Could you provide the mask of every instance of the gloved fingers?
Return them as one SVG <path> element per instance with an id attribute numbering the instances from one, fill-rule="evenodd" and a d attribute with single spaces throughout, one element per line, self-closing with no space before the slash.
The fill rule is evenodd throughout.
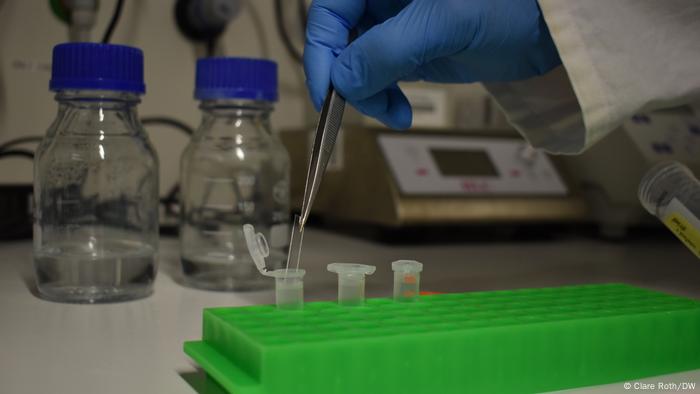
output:
<path id="1" fill-rule="evenodd" d="M 381 23 L 397 14 L 413 0 L 366 0 L 365 12 L 358 23 L 355 27 L 360 35 L 368 30 L 375 25 Z"/>
<path id="2" fill-rule="evenodd" d="M 421 68 L 417 68 L 417 69 L 402 77 L 400 81 L 410 82 L 421 81 L 425 79 L 425 76 Z"/>
<path id="3" fill-rule="evenodd" d="M 485 77 L 488 72 L 497 68 L 496 65 L 487 67 L 486 70 L 480 70 L 479 63 L 474 61 L 467 55 L 460 58 L 438 58 L 424 64 L 416 70 L 415 75 L 421 76 L 421 80 L 430 82 L 447 83 L 470 83 Z"/>
<path id="4" fill-rule="evenodd" d="M 412 110 L 409 102 L 401 90 L 395 85 L 379 92 L 374 95 L 362 100 L 349 102 L 359 111 L 364 114 L 375 118 L 391 128 L 398 129 L 405 129 L 411 126 L 412 118 Z"/>
<path id="5" fill-rule="evenodd" d="M 306 42 L 304 52 L 304 66 L 306 77 L 306 83 L 313 103 L 317 110 L 321 107 L 330 83 L 330 71 L 336 56 L 347 46 L 349 30 L 357 24 L 365 11 L 365 0 L 315 0 L 309 8 L 306 35 Z"/>
<path id="6" fill-rule="evenodd" d="M 425 61 L 425 49 L 433 38 L 425 32 L 436 27 L 430 25 L 430 13 L 426 13 L 417 6 L 418 2 L 413 2 L 400 11 L 397 15 L 369 29 L 343 50 L 333 64 L 331 71 L 331 79 L 334 86 L 349 101 L 357 101 L 369 98 L 410 74 Z"/>
<path id="7" fill-rule="evenodd" d="M 375 23 L 380 23 L 396 15 L 410 3 L 414 0 L 367 0 L 365 14 L 371 16 L 375 21 Z"/>
<path id="8" fill-rule="evenodd" d="M 360 20 L 355 28 L 358 36 L 360 36 L 377 24 L 376 19 L 371 14 L 365 13 Z"/>

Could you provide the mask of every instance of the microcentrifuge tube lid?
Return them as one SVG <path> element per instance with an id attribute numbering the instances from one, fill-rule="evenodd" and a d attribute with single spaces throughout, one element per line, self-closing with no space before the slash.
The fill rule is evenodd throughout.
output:
<path id="1" fill-rule="evenodd" d="M 270 252 L 266 239 L 262 233 L 255 233 L 254 227 L 250 224 L 245 224 L 243 227 L 244 235 L 249 252 L 261 274 L 278 279 L 279 278 L 294 278 L 298 279 L 303 278 L 306 270 L 295 268 L 283 268 L 271 271 L 266 268 L 265 258 L 269 256 Z"/>
<path id="2" fill-rule="evenodd" d="M 342 275 L 360 275 L 364 276 L 373 274 L 376 270 L 376 267 L 370 265 L 351 263 L 330 263 L 327 267 L 328 271 Z"/>
<path id="3" fill-rule="evenodd" d="M 270 252 L 269 246 L 263 234 L 261 233 L 255 233 L 254 227 L 250 224 L 244 224 L 243 231 L 247 246 L 250 254 L 259 272 L 264 275 L 269 276 L 268 273 L 265 262 L 265 258 L 269 256 Z"/>
<path id="4" fill-rule="evenodd" d="M 400 272 L 409 273 L 413 272 L 418 273 L 422 272 L 423 264 L 417 261 L 413 260 L 399 260 L 392 262 L 392 270 L 396 272 Z"/>

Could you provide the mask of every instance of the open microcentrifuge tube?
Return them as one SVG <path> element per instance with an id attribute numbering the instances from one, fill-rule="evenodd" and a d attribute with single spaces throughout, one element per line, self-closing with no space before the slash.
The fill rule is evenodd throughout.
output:
<path id="1" fill-rule="evenodd" d="M 274 277 L 276 282 L 276 304 L 279 309 L 286 309 L 291 310 L 303 308 L 304 301 L 303 290 L 303 278 L 305 274 L 305 270 L 301 269 L 291 268 L 289 269 L 279 269 L 265 274 L 268 276 Z"/>
<path id="2" fill-rule="evenodd" d="M 398 260 L 393 262 L 392 263 L 392 269 L 394 272 L 394 288 L 393 295 L 395 301 L 413 301 L 419 296 L 420 280 L 420 273 L 422 270 L 423 266 L 421 262 L 410 260 Z"/>
<path id="3" fill-rule="evenodd" d="M 327 266 L 328 271 L 333 272 L 338 274 L 338 304 L 346 306 L 358 306 L 364 304 L 365 294 L 365 276 L 373 274 L 377 270 L 375 266 L 347 263 L 332 263 Z"/>
<path id="4" fill-rule="evenodd" d="M 261 274 L 266 276 L 275 278 L 276 290 L 276 304 L 279 309 L 302 309 L 304 304 L 303 291 L 303 278 L 305 274 L 305 270 L 295 268 L 283 269 L 285 268 L 270 271 L 266 268 L 265 257 L 269 257 L 269 247 L 263 233 L 256 233 L 253 226 L 249 224 L 244 224 L 243 230 L 247 246 L 250 254 L 256 266 Z"/>

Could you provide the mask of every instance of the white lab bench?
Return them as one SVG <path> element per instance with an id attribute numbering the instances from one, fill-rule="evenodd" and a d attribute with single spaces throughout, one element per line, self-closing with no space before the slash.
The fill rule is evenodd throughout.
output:
<path id="1" fill-rule="evenodd" d="M 177 239 L 167 238 L 160 241 L 161 261 L 154 294 L 146 299 L 124 303 L 100 305 L 76 305 L 52 303 L 38 299 L 33 285 L 30 242 L 0 243 L 0 394 L 33 393 L 102 393 L 194 393 L 204 376 L 182 351 L 183 341 L 201 338 L 201 314 L 203 307 L 234 306 L 274 302 L 272 290 L 247 293 L 227 293 L 196 290 L 180 285 Z M 568 238 L 546 241 L 475 243 L 401 246 L 381 244 L 310 228 L 305 236 L 303 266 L 307 271 L 305 289 L 307 301 L 335 298 L 337 282 L 336 275 L 326 271 L 325 265 L 330 262 L 358 262 L 377 265 L 377 272 L 367 280 L 367 296 L 389 296 L 392 288 L 391 261 L 402 258 L 417 259 L 425 264 L 421 288 L 430 291 L 450 292 L 592 283 L 622 282 L 700 299 L 700 263 L 679 243 L 670 238 L 621 243 L 614 243 L 581 238 Z M 648 383 L 669 382 L 700 382 L 700 370 L 646 379 Z M 622 383 L 574 390 L 593 393 L 627 392 Z"/>

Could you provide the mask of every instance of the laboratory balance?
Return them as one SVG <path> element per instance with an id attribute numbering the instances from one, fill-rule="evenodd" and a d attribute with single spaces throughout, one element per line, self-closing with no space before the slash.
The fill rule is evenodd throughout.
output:
<path id="1" fill-rule="evenodd" d="M 586 206 L 583 198 L 560 160 L 532 147 L 513 130 L 450 130 L 412 129 L 408 131 L 393 131 L 385 128 L 349 125 L 342 128 L 313 209 L 313 214 L 334 221 L 369 224 L 387 227 L 475 224 L 506 224 L 580 221 L 586 218 Z M 313 140 L 313 130 L 304 129 L 282 132 L 281 137 L 292 158 L 291 199 L 293 209 L 300 209 L 309 154 Z"/>

